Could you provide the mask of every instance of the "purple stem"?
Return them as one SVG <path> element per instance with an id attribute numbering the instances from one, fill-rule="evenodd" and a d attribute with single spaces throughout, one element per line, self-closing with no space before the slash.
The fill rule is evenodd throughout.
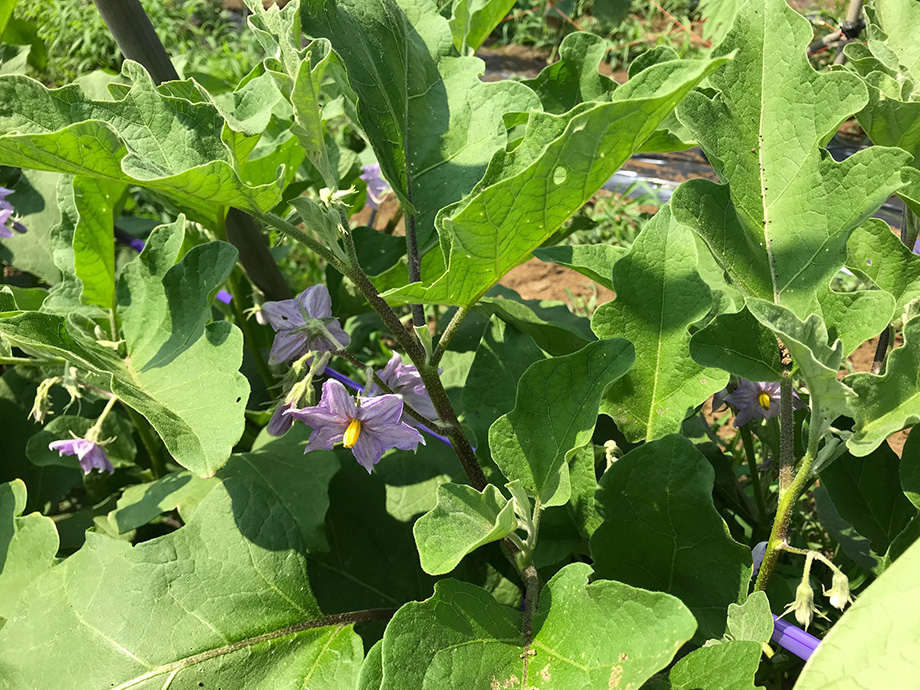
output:
<path id="1" fill-rule="evenodd" d="M 775 625 L 771 641 L 804 660 L 808 660 L 818 647 L 820 640 L 801 629 L 773 615 Z"/>
<path id="2" fill-rule="evenodd" d="M 363 387 L 359 384 L 343 374 L 327 366 L 325 372 L 326 375 L 359 392 L 363 391 Z M 448 446 L 452 447 L 451 441 L 446 437 L 436 433 L 421 423 L 415 422 L 416 427 Z"/>
<path id="3" fill-rule="evenodd" d="M 116 227 L 114 231 L 115 237 L 121 242 L 138 252 L 140 252 L 144 249 L 145 245 L 144 241 Z M 232 298 L 229 292 L 221 289 L 217 294 L 217 299 L 225 304 L 231 304 Z"/>

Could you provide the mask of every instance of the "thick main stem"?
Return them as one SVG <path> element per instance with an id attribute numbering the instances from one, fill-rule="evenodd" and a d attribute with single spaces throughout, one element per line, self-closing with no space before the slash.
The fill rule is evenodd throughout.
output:
<path id="1" fill-rule="evenodd" d="M 789 488 L 793 481 L 793 474 L 795 461 L 794 456 L 794 434 L 792 377 L 790 371 L 787 367 L 783 372 L 780 384 L 780 443 L 779 486 L 781 494 Z"/>
<path id="2" fill-rule="evenodd" d="M 406 236 L 408 259 L 408 265 L 409 283 L 421 282 L 421 258 L 418 245 L 415 214 L 410 212 L 407 216 L 406 231 Z M 413 325 L 416 327 L 421 327 L 426 325 L 424 310 L 421 304 L 412 304 L 411 308 L 413 319 Z"/>

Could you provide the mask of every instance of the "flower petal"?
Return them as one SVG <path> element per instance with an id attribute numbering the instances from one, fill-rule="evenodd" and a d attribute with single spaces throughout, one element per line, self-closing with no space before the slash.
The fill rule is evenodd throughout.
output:
<path id="1" fill-rule="evenodd" d="M 294 333 L 287 330 L 276 333 L 269 358 L 269 363 L 273 365 L 297 359 L 309 351 L 307 344 L 306 339 L 302 333 Z"/>
<path id="2" fill-rule="evenodd" d="M 383 429 L 397 424 L 403 412 L 403 401 L 399 395 L 388 394 L 371 398 L 361 397 L 361 403 L 357 410 L 357 416 L 369 429 Z"/>
<path id="3" fill-rule="evenodd" d="M 322 392 L 321 400 L 319 406 L 347 424 L 352 420 L 356 418 L 362 419 L 358 415 L 354 399 L 342 383 L 333 379 L 329 379 L 324 382 Z"/>
<path id="4" fill-rule="evenodd" d="M 358 439 L 352 449 L 353 454 L 358 463 L 370 473 L 373 467 L 381 460 L 385 447 L 381 444 L 375 436 L 364 431 L 360 434 Z"/>
<path id="5" fill-rule="evenodd" d="M 79 446 L 80 447 L 87 442 L 83 439 L 67 439 L 51 442 L 49 445 L 49 449 L 59 451 L 59 456 L 70 455 L 77 455 Z"/>
<path id="6" fill-rule="evenodd" d="M 396 425 L 376 433 L 372 432 L 386 448 L 397 448 L 401 450 L 415 450 L 420 443 L 425 446 L 425 439 L 416 429 L 402 422 Z"/>
<path id="7" fill-rule="evenodd" d="M 292 409 L 290 404 L 282 404 L 275 409 L 269 422 L 266 428 L 266 432 L 270 435 L 276 437 L 282 437 L 293 425 L 295 418 L 285 412 Z"/>
<path id="8" fill-rule="evenodd" d="M 341 441 L 344 433 L 344 428 L 340 429 L 332 426 L 315 427 L 303 452 L 308 453 L 314 450 L 332 450 L 335 444 Z"/>
<path id="9" fill-rule="evenodd" d="M 286 331 L 298 327 L 303 326 L 305 322 L 297 299 L 284 300 L 264 303 L 261 309 L 268 318 L 270 324 L 275 331 Z"/>
<path id="10" fill-rule="evenodd" d="M 91 443 L 89 450 L 79 458 L 81 465 L 85 474 L 89 474 L 92 469 L 94 468 L 101 472 L 105 471 L 111 474 L 114 473 L 114 469 L 103 448 L 95 443 Z"/>
<path id="11" fill-rule="evenodd" d="M 332 316 L 331 309 L 332 305 L 330 295 L 325 285 L 320 284 L 306 288 L 296 299 L 300 308 L 309 316 L 314 319 L 327 318 Z M 301 323 L 305 322 L 301 316 Z"/>

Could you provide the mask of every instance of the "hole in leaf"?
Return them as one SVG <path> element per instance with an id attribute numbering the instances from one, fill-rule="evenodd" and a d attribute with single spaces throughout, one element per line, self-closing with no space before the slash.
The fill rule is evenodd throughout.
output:
<path id="1" fill-rule="evenodd" d="M 237 403 L 241 402 L 241 397 L 237 397 L 236 401 Z"/>
<path id="2" fill-rule="evenodd" d="M 557 185 L 561 184 L 565 181 L 567 174 L 566 170 L 563 166 L 559 166 L 554 170 L 553 177 L 553 182 Z"/>
<path id="3" fill-rule="evenodd" d="M 872 261 L 871 258 L 866 260 L 866 264 L 867 266 L 871 266 L 872 265 Z"/>

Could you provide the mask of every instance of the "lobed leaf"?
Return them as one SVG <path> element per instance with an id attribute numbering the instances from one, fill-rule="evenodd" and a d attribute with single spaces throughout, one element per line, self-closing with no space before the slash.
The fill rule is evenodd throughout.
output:
<path id="1" fill-rule="evenodd" d="M 909 302 L 920 296 L 920 258 L 901 242 L 884 221 L 870 219 L 850 236 L 847 246 L 847 259 L 846 266 L 857 275 L 872 282 L 895 298 L 895 316 L 899 316 Z"/>
<path id="2" fill-rule="evenodd" d="M 675 222 L 668 207 L 663 207 L 645 227 L 626 256 L 618 261 L 613 267 L 613 284 L 617 299 L 600 306 L 592 318 L 592 328 L 600 338 L 627 337 L 634 343 L 636 354 L 635 366 L 606 392 L 600 410 L 613 418 L 619 428 L 630 441 L 651 440 L 679 431 L 687 412 L 724 387 L 728 377 L 721 370 L 704 368 L 691 359 L 689 326 L 704 317 L 712 306 L 712 292 L 696 271 L 696 252 L 689 229 Z"/>

